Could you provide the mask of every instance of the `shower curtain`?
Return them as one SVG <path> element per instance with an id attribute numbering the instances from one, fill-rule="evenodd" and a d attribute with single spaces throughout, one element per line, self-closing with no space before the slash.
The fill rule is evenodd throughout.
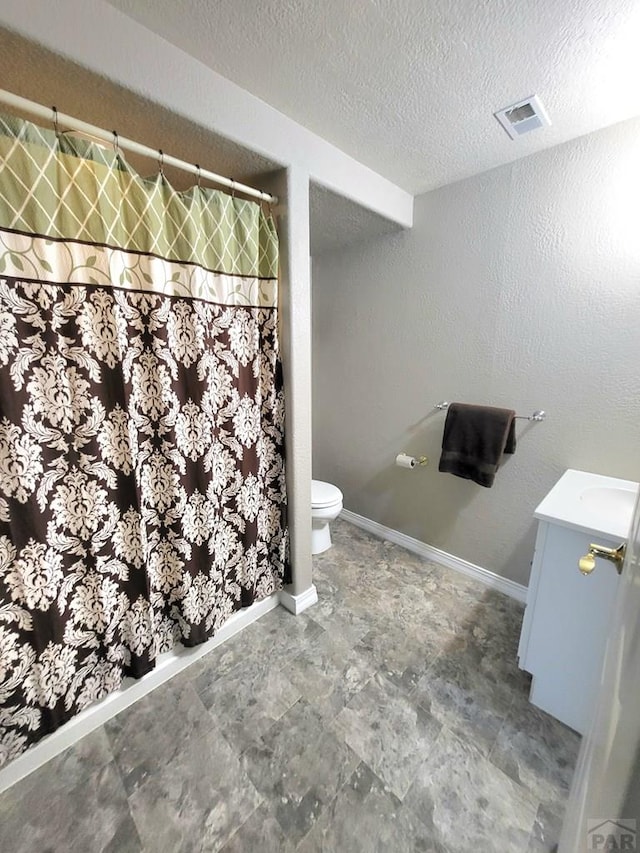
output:
<path id="1" fill-rule="evenodd" d="M 161 174 L 146 180 L 129 168 L 117 151 L 4 116 L 0 118 L 0 765 L 120 685 L 124 676 L 140 677 L 152 669 L 157 656 L 180 642 L 190 647 L 210 638 L 233 612 L 274 592 L 289 580 L 283 445 L 283 397 L 277 333 L 278 240 L 273 221 L 258 204 L 198 186 L 179 194 Z"/>

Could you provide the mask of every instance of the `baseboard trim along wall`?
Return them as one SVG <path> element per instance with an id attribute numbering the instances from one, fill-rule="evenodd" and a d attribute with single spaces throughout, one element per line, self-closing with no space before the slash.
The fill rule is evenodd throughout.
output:
<path id="1" fill-rule="evenodd" d="M 279 593 L 275 594 L 233 614 L 215 636 L 203 644 L 190 648 L 178 646 L 170 652 L 160 655 L 155 669 L 140 679 L 126 679 L 120 689 L 93 706 L 85 710 L 11 762 L 0 771 L 0 792 L 5 790 L 72 745 L 129 706 L 195 662 L 265 614 L 279 606 Z"/>
<path id="2" fill-rule="evenodd" d="M 294 615 L 298 615 L 305 610 L 318 602 L 318 596 L 316 587 L 312 584 L 309 588 L 296 595 L 290 593 L 285 590 L 281 590 L 279 594 L 279 603 Z"/>
<path id="3" fill-rule="evenodd" d="M 491 571 L 422 542 L 414 538 L 343 508 L 340 517 L 379 538 L 390 541 L 424 558 L 445 566 L 475 579 L 487 586 L 500 592 L 522 603 L 526 603 L 527 587 L 503 577 Z"/>

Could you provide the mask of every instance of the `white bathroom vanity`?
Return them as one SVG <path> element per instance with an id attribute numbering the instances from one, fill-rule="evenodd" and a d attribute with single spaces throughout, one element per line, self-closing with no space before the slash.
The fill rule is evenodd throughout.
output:
<path id="1" fill-rule="evenodd" d="M 627 540 L 633 508 L 638 489 L 637 483 L 570 469 L 561 478 L 536 509 L 534 516 L 538 519 L 537 538 L 518 653 L 520 667 L 533 675 L 530 697 L 531 702 L 580 733 L 584 733 L 590 721 L 598 688 L 606 643 L 619 577 L 615 564 L 606 560 L 598 560 L 594 571 L 586 576 L 579 571 L 578 562 L 588 551 L 591 543 L 615 548 Z"/>

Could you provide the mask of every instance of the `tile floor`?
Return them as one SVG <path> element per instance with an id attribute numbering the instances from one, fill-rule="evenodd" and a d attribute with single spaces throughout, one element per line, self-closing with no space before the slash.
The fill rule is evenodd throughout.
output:
<path id="1" fill-rule="evenodd" d="M 549 851 L 556 842 L 579 743 L 578 736 L 528 703 L 528 677 L 517 669 L 516 651 L 523 608 L 515 602 L 445 568 L 436 566 L 339 520 L 334 526 L 334 548 L 314 559 L 320 603 L 297 618 L 278 608 L 0 796 L 0 849 L 5 853 L 57 853 L 220 851 L 227 853 L 311 853 L 317 851 L 379 853 L 494 853 Z"/>

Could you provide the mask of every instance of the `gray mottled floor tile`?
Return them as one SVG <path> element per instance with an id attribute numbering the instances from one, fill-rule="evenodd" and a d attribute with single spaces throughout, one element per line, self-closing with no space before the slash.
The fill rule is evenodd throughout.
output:
<path id="1" fill-rule="evenodd" d="M 556 848 L 560 835 L 562 827 L 563 813 L 559 814 L 554 810 L 542 805 L 538 809 L 534 825 L 527 849 L 527 853 L 552 853 Z"/>
<path id="2" fill-rule="evenodd" d="M 409 586 L 423 588 L 429 588 L 430 580 L 433 576 L 435 564 L 425 558 L 407 551 L 400 546 L 389 541 L 382 541 L 382 552 L 389 565 L 392 576 L 396 579 L 396 583 L 402 586 Z"/>
<path id="3" fill-rule="evenodd" d="M 490 760 L 516 781 L 530 789 L 542 803 L 563 804 L 568 794 L 580 745 L 580 736 L 555 719 L 524 700 L 517 700 L 513 705 L 499 733 L 495 744 L 490 754 Z"/>
<path id="4" fill-rule="evenodd" d="M 341 636 L 345 641 L 353 645 L 370 630 L 370 619 L 366 614 L 356 611 L 343 600 L 328 596 L 322 596 L 319 592 L 319 600 L 310 611 L 312 620 L 328 633 Z"/>
<path id="5" fill-rule="evenodd" d="M 201 675 L 193 683 L 203 703 L 219 726 L 223 729 L 227 740 L 241 752 L 254 742 L 301 697 L 301 693 L 282 671 L 280 662 L 274 663 L 271 656 L 259 657 L 252 655 L 247 657 L 244 663 L 219 678 L 211 680 L 208 672 Z"/>
<path id="6" fill-rule="evenodd" d="M 246 821 L 261 802 L 261 798 L 240 764 L 239 758 L 217 728 L 200 732 L 199 738 L 186 741 L 169 764 L 157 769 L 135 788 L 129 798 L 130 808 L 145 850 L 198 851 L 214 851 L 223 846 Z"/>
<path id="7" fill-rule="evenodd" d="M 19 783 L 3 794 L 0 803 L 0 849 L 5 853 L 77 853 L 111 853 L 116 850 L 128 853 L 138 853 L 141 849 L 141 843 L 130 815 L 126 795 L 114 761 L 103 765 L 91 774 L 80 773 L 81 781 L 73 787 L 60 786 L 49 773 L 39 785 L 31 785 L 26 793 Z"/>
<path id="8" fill-rule="evenodd" d="M 513 692 L 509 685 L 488 679 L 468 656 L 456 650 L 443 652 L 419 681 L 411 697 L 460 737 L 467 738 L 487 756 L 493 746 L 506 716 L 513 702 Z"/>
<path id="9" fill-rule="evenodd" d="M 334 590 L 341 595 L 349 595 L 356 610 L 368 611 L 370 607 L 376 607 L 383 596 L 381 592 L 393 592 L 397 590 L 397 583 L 393 584 L 388 564 L 384 552 L 384 543 L 364 532 L 338 522 L 335 536 L 333 536 L 334 546 L 330 551 L 314 557 L 314 576 L 322 586 L 323 580 L 329 580 Z"/>
<path id="10" fill-rule="evenodd" d="M 294 853 L 295 847 L 293 841 L 286 836 L 277 820 L 271 813 L 267 805 L 263 803 L 248 819 L 232 837 L 228 843 L 222 848 L 221 853 L 272 853 Z"/>
<path id="11" fill-rule="evenodd" d="M 495 591 L 490 590 L 485 593 L 483 598 L 475 607 L 470 619 L 466 623 L 467 630 L 476 645 L 481 649 L 484 654 L 497 655 L 509 651 L 517 652 L 519 637 L 523 616 L 522 605 L 503 596 L 497 601 Z"/>
<path id="12" fill-rule="evenodd" d="M 394 575 L 393 567 L 383 549 L 384 543 L 379 543 L 378 552 L 371 557 L 351 561 L 350 565 L 353 576 L 350 583 L 343 590 L 343 595 L 351 601 L 354 606 L 358 606 L 368 613 L 377 613 L 382 614 L 392 611 L 401 601 L 403 597 L 403 586 L 398 583 Z"/>
<path id="13" fill-rule="evenodd" d="M 399 598 L 400 592 L 397 587 L 393 590 L 385 590 L 381 587 L 377 589 L 365 586 L 364 588 L 358 587 L 343 594 L 343 608 L 365 620 L 369 625 L 378 623 L 387 624 L 394 624 L 397 620 L 401 605 Z"/>
<path id="14" fill-rule="evenodd" d="M 437 563 L 429 562 L 429 571 L 422 586 L 429 595 L 447 599 L 452 602 L 458 601 L 468 604 L 480 601 L 485 597 L 488 591 L 486 586 L 480 583 L 475 579 Z"/>
<path id="15" fill-rule="evenodd" d="M 162 849 L 183 850 L 217 849 L 247 818 L 260 802 L 259 795 L 240 766 L 239 757 L 229 745 L 190 683 L 177 688 L 168 682 L 106 724 L 113 752 L 120 768 L 129 797 L 131 811 L 144 845 L 150 850 Z"/>
<path id="16" fill-rule="evenodd" d="M 313 581 L 318 595 L 319 600 L 327 600 L 337 604 L 342 602 L 342 592 L 339 586 L 333 577 L 323 574 L 314 571 Z M 311 618 L 313 618 L 313 613 L 316 608 L 315 604 L 310 612 Z"/>
<path id="17" fill-rule="evenodd" d="M 308 703 L 302 698 L 279 720 L 263 736 L 260 743 L 247 750 L 242 757 L 252 779 L 261 792 L 281 796 L 285 791 L 285 780 L 288 776 L 287 769 L 289 763 L 294 760 L 299 761 L 309 747 L 318 743 L 325 731 L 323 717 Z M 293 793 L 289 779 L 287 793 Z"/>
<path id="18" fill-rule="evenodd" d="M 170 680 L 122 712 L 105 724 L 113 754 L 120 770 L 126 791 L 130 794 L 156 772 L 178 761 L 188 743 L 199 743 L 215 725 L 192 685 L 186 684 L 176 688 Z"/>
<path id="19" fill-rule="evenodd" d="M 362 654 L 341 636 L 324 632 L 315 638 L 304 651 L 291 660 L 286 669 L 287 678 L 296 687 L 307 702 L 311 703 L 322 716 L 328 720 L 334 717 L 363 686 L 375 672 L 377 667 L 368 657 Z"/>
<path id="20" fill-rule="evenodd" d="M 408 632 L 392 622 L 376 622 L 371 629 L 355 646 L 356 651 L 370 659 L 374 666 L 399 687 L 409 692 L 414 688 L 422 676 L 434 662 L 446 645 L 447 637 L 427 624 Z"/>
<path id="21" fill-rule="evenodd" d="M 253 638 L 260 620 L 256 620 L 200 658 L 177 676 L 186 682 L 193 681 L 205 672 L 211 672 L 213 677 L 220 677 L 244 662 L 247 657 L 247 648 L 251 647 Z M 270 613 L 266 613 L 262 618 L 266 619 Z M 176 681 L 175 677 L 172 681 Z"/>
<path id="22" fill-rule="evenodd" d="M 0 795 L 0 811 L 4 798 L 12 800 L 16 796 L 21 800 L 33 797 L 32 802 L 45 801 L 53 787 L 59 793 L 79 786 L 93 774 L 112 761 L 114 757 L 105 730 L 102 726 L 88 734 L 75 744 L 50 760 L 40 768 L 24 778 L 6 792 Z"/>
<path id="23" fill-rule="evenodd" d="M 359 759 L 348 746 L 329 732 L 323 731 L 318 739 L 300 754 L 287 762 L 282 788 L 284 798 L 294 803 L 302 800 L 311 789 L 321 805 L 330 801 L 353 771 Z M 278 808 L 281 823 L 287 809 Z M 281 805 L 287 805 L 281 798 Z"/>
<path id="24" fill-rule="evenodd" d="M 331 529 L 333 548 L 314 558 L 314 564 L 320 572 L 326 566 L 333 567 L 334 565 L 342 568 L 345 560 L 356 558 L 372 559 L 381 547 L 381 540 L 366 531 L 351 524 L 339 517 L 332 524 Z"/>
<path id="25" fill-rule="evenodd" d="M 519 669 L 517 654 L 519 638 L 523 615 L 522 605 L 492 590 L 487 590 L 481 602 L 475 607 L 471 618 L 467 620 L 463 634 L 457 638 L 458 645 L 474 663 L 478 670 L 489 679 L 510 685 L 516 693 L 524 696 L 528 695 L 530 684 L 530 676 Z"/>
<path id="26" fill-rule="evenodd" d="M 318 819 L 297 848 L 300 853 L 381 853 L 419 851 L 423 853 L 448 853 L 443 845 L 436 842 L 417 816 L 402 804 L 365 763 L 361 763 L 328 808 Z"/>
<path id="27" fill-rule="evenodd" d="M 417 704 L 412 704 L 385 676 L 377 675 L 351 700 L 330 725 L 331 730 L 344 739 L 357 755 L 370 766 L 400 799 L 405 796 L 422 762 L 433 746 L 440 728 L 440 723 Z"/>
<path id="28" fill-rule="evenodd" d="M 428 626 L 432 633 L 448 636 L 463 632 L 477 604 L 477 599 L 473 596 L 469 601 L 463 597 L 446 593 L 439 586 L 434 589 L 429 589 L 431 577 L 420 587 L 406 586 L 402 591 L 397 612 L 394 614 L 398 625 L 410 633 Z"/>
<path id="29" fill-rule="evenodd" d="M 323 717 L 316 709 L 301 700 L 263 736 L 262 743 L 249 748 L 243 755 L 243 765 L 259 792 L 269 800 L 273 811 L 286 835 L 296 841 L 303 837 L 327 804 L 331 801 L 358 764 L 359 759 L 345 743 L 323 728 Z"/>
<path id="30" fill-rule="evenodd" d="M 443 727 L 435 747 L 421 766 L 418 774 L 404 801 L 431 830 L 436 839 L 457 853 L 503 853 L 507 851 L 526 851 L 539 805 L 535 797 L 492 764 L 470 743 L 460 739 Z"/>
<path id="31" fill-rule="evenodd" d="M 251 655 L 258 657 L 270 656 L 273 663 L 280 662 L 284 668 L 292 654 L 304 649 L 308 643 L 322 631 L 322 627 L 312 618 L 315 614 L 315 606 L 301 614 L 296 616 L 280 606 L 266 614 L 252 625 L 253 630 L 250 636 L 251 644 L 246 646 Z"/>

